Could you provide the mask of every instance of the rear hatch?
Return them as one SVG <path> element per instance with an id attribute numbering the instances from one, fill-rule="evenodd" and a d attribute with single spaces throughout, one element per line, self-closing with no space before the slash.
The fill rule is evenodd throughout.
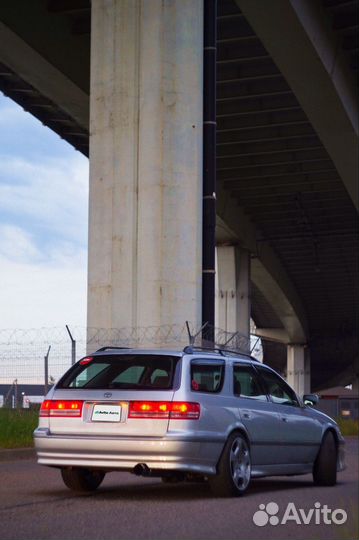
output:
<path id="1" fill-rule="evenodd" d="M 180 357 L 160 354 L 137 353 L 102 355 L 84 358 L 69 370 L 57 385 L 49 405 L 49 427 L 52 434 L 73 436 L 118 437 L 136 436 L 141 437 L 160 437 L 166 434 L 169 421 L 168 411 L 174 395 L 174 388 L 179 366 Z"/>

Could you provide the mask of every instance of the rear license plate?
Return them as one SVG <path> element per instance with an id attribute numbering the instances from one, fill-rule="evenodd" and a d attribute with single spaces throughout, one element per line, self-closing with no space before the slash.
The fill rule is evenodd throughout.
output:
<path id="1" fill-rule="evenodd" d="M 104 405 L 98 404 L 94 406 L 91 420 L 98 422 L 121 422 L 121 407 L 118 405 Z"/>

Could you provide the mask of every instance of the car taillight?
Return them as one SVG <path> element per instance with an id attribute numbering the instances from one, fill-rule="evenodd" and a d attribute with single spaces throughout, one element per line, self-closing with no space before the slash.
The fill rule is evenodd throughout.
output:
<path id="1" fill-rule="evenodd" d="M 40 417 L 81 417 L 83 405 L 83 401 L 57 400 L 44 400 L 41 406 L 40 411 Z"/>
<path id="2" fill-rule="evenodd" d="M 172 402 L 171 404 L 170 419 L 199 419 L 200 413 L 200 403 L 182 402 Z"/>
<path id="3" fill-rule="evenodd" d="M 129 403 L 129 418 L 146 418 L 169 419 L 199 419 L 200 415 L 200 403 L 184 402 L 168 402 L 146 401 L 134 401 Z"/>

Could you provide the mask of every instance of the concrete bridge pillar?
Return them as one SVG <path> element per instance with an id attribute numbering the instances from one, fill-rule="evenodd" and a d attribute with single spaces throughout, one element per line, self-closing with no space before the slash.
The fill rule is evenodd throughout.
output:
<path id="1" fill-rule="evenodd" d="M 216 251 L 216 326 L 229 332 L 238 332 L 247 337 L 249 342 L 250 332 L 250 255 L 249 251 L 233 246 L 217 246 Z"/>
<path id="2" fill-rule="evenodd" d="M 203 4 L 201 0 L 173 0 L 167 3 L 160 0 L 97 0 L 92 3 L 90 129 L 89 265 L 88 270 L 88 327 L 115 328 L 183 323 L 188 320 L 199 326 L 201 321 L 202 158 L 203 58 Z"/>
<path id="3" fill-rule="evenodd" d="M 303 345 L 295 345 L 289 344 L 287 347 L 287 381 L 300 396 L 311 391 L 310 372 L 310 361 L 309 350 Z"/>

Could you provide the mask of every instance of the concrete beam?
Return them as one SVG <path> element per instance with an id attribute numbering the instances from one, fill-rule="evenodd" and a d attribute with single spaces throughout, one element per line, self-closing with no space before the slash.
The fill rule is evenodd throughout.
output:
<path id="1" fill-rule="evenodd" d="M 300 299 L 283 266 L 269 244 L 262 242 L 258 246 L 256 228 L 229 192 L 218 186 L 217 191 L 217 214 L 221 220 L 220 224 L 225 223 L 226 228 L 221 227 L 221 241 L 225 242 L 224 233 L 225 229 L 231 233 L 228 241 L 233 241 L 233 234 L 237 236 L 237 241 L 241 247 L 247 249 L 252 253 L 251 266 L 251 279 L 269 302 L 281 321 L 289 337 L 289 342 L 296 343 L 307 343 L 307 325 L 305 311 Z"/>
<path id="2" fill-rule="evenodd" d="M 226 245 L 234 245 L 238 242 L 238 238 L 235 232 L 229 227 L 217 213 L 216 220 L 216 231 L 215 229 L 216 244 L 217 246 Z"/>
<path id="3" fill-rule="evenodd" d="M 273 328 L 260 328 L 256 327 L 254 334 L 255 335 L 268 341 L 277 342 L 287 344 L 290 342 L 289 336 L 287 331 L 283 329 Z"/>
<path id="4" fill-rule="evenodd" d="M 0 62 L 7 66 L 21 78 L 35 88 L 65 112 L 72 118 L 83 128 L 89 130 L 89 96 L 62 73 L 0 21 Z"/>
<path id="5" fill-rule="evenodd" d="M 340 43 L 340 38 L 332 31 L 329 18 L 320 0 L 276 0 L 272 2 L 265 0 L 235 0 L 246 18 L 289 84 L 329 154 L 354 204 L 358 209 L 358 107 L 355 82 Z"/>

